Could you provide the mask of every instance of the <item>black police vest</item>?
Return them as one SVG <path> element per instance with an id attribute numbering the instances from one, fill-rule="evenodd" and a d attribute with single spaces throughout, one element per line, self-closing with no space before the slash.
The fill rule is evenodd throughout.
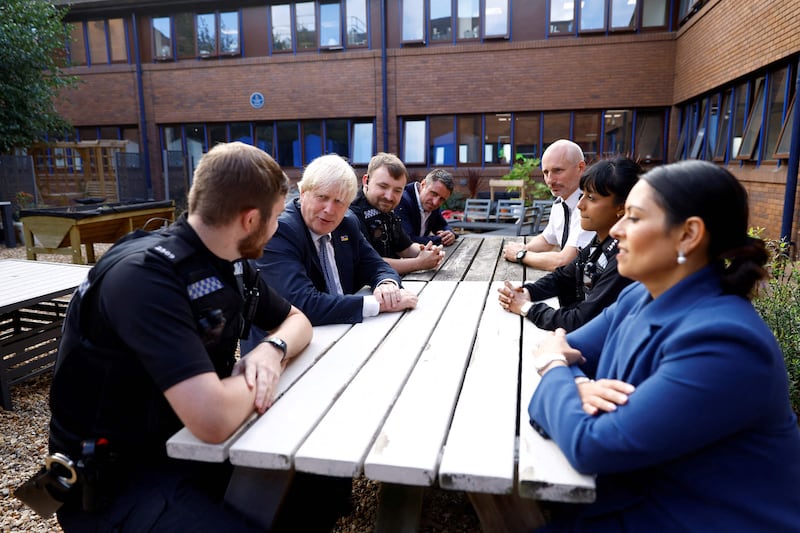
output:
<path id="1" fill-rule="evenodd" d="M 181 236 L 168 230 L 164 232 L 133 232 L 121 240 L 103 256 L 73 296 L 69 306 L 51 390 L 51 449 L 75 453 L 75 448 L 82 439 L 106 437 L 121 453 L 163 454 L 163 441 L 181 426 L 162 394 L 146 374 L 133 353 L 121 357 L 118 352 L 126 348 L 119 342 L 108 342 L 112 334 L 101 330 L 103 321 L 92 304 L 102 287 L 104 275 L 118 262 L 136 253 L 148 254 L 147 260 L 163 261 L 171 266 L 188 294 L 197 330 L 218 375 L 224 377 L 230 375 L 235 359 L 236 346 L 242 329 L 243 296 L 239 286 L 220 280 L 220 273 Z M 131 388 L 128 395 L 113 391 L 92 390 L 108 383 L 129 383 Z M 89 409 L 97 411 L 93 414 L 81 411 Z M 250 269 L 244 260 L 241 268 Z M 121 423 L 119 418 L 129 417 Z M 136 404 L 137 398 L 144 404 Z"/>

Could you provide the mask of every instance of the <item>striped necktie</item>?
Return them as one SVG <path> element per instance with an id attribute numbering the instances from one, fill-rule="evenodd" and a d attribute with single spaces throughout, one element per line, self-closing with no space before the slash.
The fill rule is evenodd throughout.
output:
<path id="1" fill-rule="evenodd" d="M 332 270 L 334 270 L 330 261 L 327 247 L 327 243 L 330 238 L 329 235 L 324 235 L 319 238 L 319 257 L 323 273 L 328 291 L 327 292 L 331 294 L 338 294 L 339 292 L 337 288 L 336 275 Z"/>

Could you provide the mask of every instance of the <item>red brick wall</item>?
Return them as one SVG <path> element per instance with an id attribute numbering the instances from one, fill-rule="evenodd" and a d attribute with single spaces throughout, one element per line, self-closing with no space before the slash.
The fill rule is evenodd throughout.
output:
<path id="1" fill-rule="evenodd" d="M 107 125 L 111 126 L 134 125 L 139 123 L 139 110 L 134 66 L 125 65 L 109 65 L 105 66 L 81 67 L 70 69 L 69 73 L 79 75 L 80 81 L 75 88 L 62 92 L 55 105 L 59 113 L 72 121 L 74 126 L 88 125 L 95 126 Z"/>

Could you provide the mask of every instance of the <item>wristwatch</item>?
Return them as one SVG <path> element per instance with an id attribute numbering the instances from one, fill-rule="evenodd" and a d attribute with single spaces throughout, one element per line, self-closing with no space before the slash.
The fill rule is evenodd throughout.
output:
<path id="1" fill-rule="evenodd" d="M 539 374 L 552 363 L 556 361 L 560 361 L 567 364 L 567 359 L 563 354 L 559 353 L 552 352 L 550 353 L 545 353 L 538 356 L 534 359 L 534 367 Z"/>
<path id="2" fill-rule="evenodd" d="M 516 261 L 521 264 L 523 260 L 528 251 L 526 251 L 528 250 L 524 248 L 522 249 L 516 253 Z"/>
<path id="3" fill-rule="evenodd" d="M 525 317 L 527 317 L 529 311 L 534 304 L 534 302 L 528 301 L 522 304 L 519 312 L 520 316 Z"/>
<path id="4" fill-rule="evenodd" d="M 266 337 L 262 342 L 272 345 L 281 350 L 282 354 L 281 363 L 285 360 L 287 356 L 287 346 L 286 342 L 282 339 L 278 337 L 274 336 Z"/>

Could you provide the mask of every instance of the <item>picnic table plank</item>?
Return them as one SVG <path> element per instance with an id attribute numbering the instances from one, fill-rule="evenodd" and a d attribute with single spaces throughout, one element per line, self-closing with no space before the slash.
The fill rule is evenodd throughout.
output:
<path id="1" fill-rule="evenodd" d="M 518 471 L 518 491 L 520 496 L 542 500 L 582 503 L 592 503 L 595 498 L 595 477 L 578 473 L 569 463 L 561 450 L 552 440 L 546 439 L 537 433 L 529 423 L 528 406 L 531 398 L 541 379 L 534 367 L 532 353 L 546 332 L 536 327 L 531 321 L 525 320 L 522 353 L 522 378 L 520 390 L 520 427 Z M 558 305 L 551 299 L 547 301 L 550 305 Z"/>
<path id="2" fill-rule="evenodd" d="M 502 248 L 503 237 L 479 238 L 480 246 L 464 277 L 464 281 L 481 281 L 493 279 L 494 274 Z"/>
<path id="3" fill-rule="evenodd" d="M 521 318 L 505 311 L 498 305 L 492 305 L 487 301 L 478 329 L 474 346 L 445 446 L 439 470 L 439 483 L 442 488 L 494 494 L 510 494 L 514 488 L 514 482 L 518 381 L 521 327 Z M 501 286 L 501 282 L 491 282 L 489 289 L 491 295 Z"/>
<path id="4" fill-rule="evenodd" d="M 290 361 L 280 378 L 276 394 L 276 400 L 280 398 L 300 377 L 324 355 L 332 345 L 338 341 L 352 326 L 348 324 L 333 324 L 329 325 L 319 326 L 314 328 L 312 341 L 304 351 Z M 228 459 L 228 452 L 230 447 L 247 428 L 257 419 L 255 412 L 232 436 L 222 443 L 216 444 L 207 443 L 196 438 L 189 430 L 184 427 L 169 439 L 166 444 L 168 456 L 175 458 L 186 459 L 205 462 L 222 462 Z"/>
<path id="5" fill-rule="evenodd" d="M 430 487 L 435 481 L 439 457 L 453 408 L 457 401 L 463 376 L 473 345 L 472 331 L 476 329 L 489 282 L 460 282 L 403 389 L 370 450 L 364 463 L 364 474 L 371 479 L 384 482 Z"/>
<path id="6" fill-rule="evenodd" d="M 449 261 L 444 264 L 436 273 L 433 279 L 437 281 L 460 281 L 464 276 L 470 266 L 481 243 L 479 239 L 467 239 L 461 238 L 456 242 L 459 242 L 459 248 L 451 254 Z"/>
<path id="7" fill-rule="evenodd" d="M 402 316 L 401 312 L 380 314 L 352 327 L 316 364 L 307 371 L 302 379 L 286 392 L 280 401 L 275 403 L 271 408 L 253 423 L 250 429 L 231 446 L 229 453 L 231 464 L 270 469 L 292 469 L 294 454 L 318 422 L 372 354 L 374 350 Z M 425 283 L 410 282 L 405 285 L 407 289 L 419 293 Z"/>
<path id="8" fill-rule="evenodd" d="M 503 257 L 502 252 L 506 244 L 511 243 L 515 243 L 524 244 L 524 238 L 520 237 L 504 237 L 500 250 L 497 265 L 493 278 L 494 281 L 510 281 L 519 284 L 523 279 L 525 267 L 517 262 L 508 261 Z"/>
<path id="9" fill-rule="evenodd" d="M 442 248 L 445 252 L 445 259 L 438 269 L 432 269 L 421 271 L 410 272 L 403 277 L 403 281 L 429 281 L 435 278 L 440 271 L 444 268 L 451 262 L 454 255 L 458 256 L 458 250 L 463 243 L 464 239 L 457 239 L 451 246 Z"/>
<path id="10" fill-rule="evenodd" d="M 90 268 L 89 266 L 50 262 L 38 262 L 15 259 L 4 259 L 0 263 L 0 314 L 46 300 L 71 293 L 86 277 Z"/>
<path id="11" fill-rule="evenodd" d="M 427 341 L 440 316 L 457 286 L 456 282 L 428 283 L 422 294 L 420 303 L 414 311 L 406 314 L 380 346 L 295 454 L 295 466 L 297 470 L 319 474 L 344 477 L 357 477 L 362 471 L 364 458 L 377 432 L 400 392 L 421 353 L 426 347 Z"/>

